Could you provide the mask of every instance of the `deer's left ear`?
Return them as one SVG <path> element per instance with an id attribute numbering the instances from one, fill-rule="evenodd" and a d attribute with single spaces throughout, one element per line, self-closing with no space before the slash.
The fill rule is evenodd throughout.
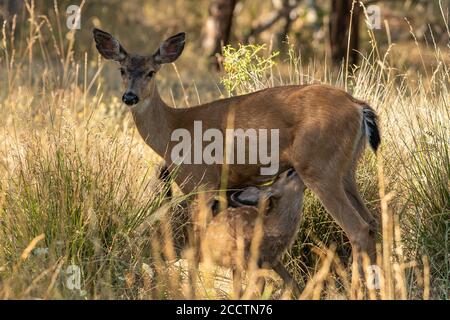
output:
<path id="1" fill-rule="evenodd" d="M 185 33 L 183 32 L 170 37 L 163 42 L 153 56 L 155 62 L 161 64 L 174 62 L 182 53 L 185 45 Z"/>
<path id="2" fill-rule="evenodd" d="M 111 34 L 98 29 L 94 29 L 93 32 L 94 38 L 96 45 L 96 47 L 99 52 L 105 59 L 118 61 L 119 62 L 125 59 L 127 55 L 127 53 L 118 40 L 114 38 Z"/>
<path id="3" fill-rule="evenodd" d="M 248 187 L 244 189 L 236 192 L 231 195 L 230 199 L 233 205 L 237 206 L 235 207 L 246 205 L 253 206 L 257 206 L 261 196 L 261 192 L 258 188 L 254 187 Z"/>

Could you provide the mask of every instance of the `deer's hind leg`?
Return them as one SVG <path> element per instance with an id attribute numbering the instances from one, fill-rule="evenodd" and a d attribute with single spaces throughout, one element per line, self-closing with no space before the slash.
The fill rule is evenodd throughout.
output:
<path id="1" fill-rule="evenodd" d="M 370 258 L 374 261 L 376 253 L 376 237 L 378 230 L 378 223 L 372 214 L 368 209 L 365 204 L 362 198 L 358 189 L 355 174 L 357 167 L 358 161 L 364 149 L 365 141 L 365 137 L 361 137 L 358 143 L 351 162 L 350 167 L 346 172 L 343 177 L 344 189 L 346 195 L 348 199 L 352 205 L 359 214 L 369 226 L 369 243 L 368 254 Z"/>
<path id="2" fill-rule="evenodd" d="M 344 190 L 350 202 L 360 215 L 369 225 L 375 232 L 378 227 L 378 223 L 372 214 L 365 205 L 363 200 L 358 190 L 356 182 L 353 173 L 349 172 L 344 178 Z"/>
<path id="3" fill-rule="evenodd" d="M 312 166 L 305 167 L 299 166 L 295 169 L 301 177 L 305 184 L 319 199 L 326 209 L 334 219 L 339 226 L 344 230 L 352 245 L 354 261 L 360 261 L 359 257 L 361 252 L 371 253 L 371 241 L 369 224 L 365 221 L 351 203 L 346 194 L 344 187 L 343 176 L 339 174 L 339 171 L 333 170 L 325 170 Z"/>
<path id="4" fill-rule="evenodd" d="M 359 193 L 356 181 L 355 175 L 359 159 L 364 150 L 365 146 L 365 137 L 362 135 L 358 142 L 351 161 L 350 166 L 344 176 L 344 189 L 346 194 L 348 198 L 351 203 L 361 216 L 369 225 L 376 233 L 378 225 L 377 221 L 365 205 L 364 201 Z"/>
<path id="5" fill-rule="evenodd" d="M 344 180 L 344 187 L 345 193 L 350 202 L 355 209 L 368 225 L 369 227 L 369 236 L 367 252 L 372 262 L 375 262 L 376 254 L 376 237 L 378 230 L 378 223 L 366 206 L 358 191 L 355 179 L 354 178 L 353 173 L 348 173 Z"/>
<path id="6" fill-rule="evenodd" d="M 318 198 L 328 212 L 343 230 L 351 242 L 352 248 L 353 261 L 362 267 L 361 253 L 371 254 L 374 246 L 373 239 L 370 234 L 370 226 L 351 202 L 345 190 L 345 178 L 348 171 L 353 169 L 354 164 L 359 152 L 361 152 L 361 114 L 357 109 L 353 111 L 348 111 L 345 118 L 337 118 L 329 122 L 327 128 L 317 134 L 317 128 L 305 126 L 298 132 L 292 151 L 292 163 L 297 173 L 305 184 Z M 326 134 L 339 131 L 339 135 Z M 305 139 L 313 135 L 316 139 Z M 373 254 L 370 260 L 375 261 Z"/>

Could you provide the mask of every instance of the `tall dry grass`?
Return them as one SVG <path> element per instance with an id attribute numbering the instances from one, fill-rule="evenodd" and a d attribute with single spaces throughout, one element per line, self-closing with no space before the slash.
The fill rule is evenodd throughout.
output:
<path id="1" fill-rule="evenodd" d="M 38 14 L 30 1 L 27 5 L 27 37 L 21 42 L 15 39 L 15 21 L 4 24 L 2 30 L 0 93 L 0 155 L 0 298 L 134 299 L 177 298 L 226 298 L 234 296 L 230 284 L 230 271 L 206 264 L 198 266 L 194 261 L 194 248 L 188 247 L 182 260 L 177 260 L 178 245 L 190 232 L 179 205 L 186 197 L 178 194 L 171 201 L 164 197 L 167 186 L 159 183 L 155 177 L 159 164 L 158 159 L 138 137 L 127 111 L 116 97 L 119 93 L 104 89 L 107 81 L 102 75 L 103 64 L 97 55 L 87 53 L 75 59 L 76 33 L 63 31 L 61 14 L 55 9 L 54 19 Z M 380 290 L 368 290 L 359 284 L 349 265 L 350 247 L 346 237 L 312 194 L 307 194 L 304 206 L 304 220 L 295 245 L 284 257 L 284 263 L 303 287 L 301 299 L 448 299 L 450 284 L 449 235 L 450 199 L 449 122 L 449 93 L 450 70 L 446 58 L 449 48 L 435 47 L 435 69 L 413 73 L 390 67 L 391 52 L 381 53 L 372 32 L 373 50 L 352 73 L 334 72 L 325 64 L 301 60 L 293 49 L 286 62 L 281 57 L 273 63 L 271 50 L 257 52 L 255 56 L 269 63 L 259 69 L 252 59 L 232 59 L 243 53 L 233 49 L 225 56 L 236 64 L 222 80 L 241 79 L 235 88 L 239 94 L 269 86 L 298 83 L 328 83 L 347 88 L 354 95 L 369 102 L 380 115 L 383 144 L 377 159 L 370 151 L 364 155 L 358 170 L 358 184 L 369 207 L 380 218 L 382 229 L 379 239 L 378 264 L 381 269 Z M 269 281 L 261 298 L 290 298 L 289 293 L 282 290 L 280 281 L 273 273 L 250 268 L 243 283 L 252 288 L 256 275 L 263 274 Z M 188 83 L 182 88 L 197 100 L 204 100 L 212 94 Z M 73 265 L 81 271 L 79 291 L 72 288 Z M 257 47 L 242 47 L 253 53 Z M 187 100 L 188 93 L 178 100 Z"/>

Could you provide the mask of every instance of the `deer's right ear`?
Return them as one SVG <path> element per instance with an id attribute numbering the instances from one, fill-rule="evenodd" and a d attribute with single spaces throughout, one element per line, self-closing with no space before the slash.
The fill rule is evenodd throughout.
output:
<path id="1" fill-rule="evenodd" d="M 114 38 L 111 34 L 95 28 L 93 31 L 93 34 L 96 45 L 96 47 L 99 52 L 105 59 L 118 61 L 119 62 L 125 59 L 127 55 L 127 53 L 121 45 L 118 40 Z"/>
<path id="2" fill-rule="evenodd" d="M 230 199 L 233 205 L 237 206 L 236 207 L 244 205 L 255 206 L 257 206 L 261 196 L 261 192 L 258 188 L 254 187 L 248 187 L 244 189 L 236 192 L 231 195 Z"/>
<path id="3" fill-rule="evenodd" d="M 159 48 L 153 56 L 155 62 L 161 64 L 174 62 L 182 53 L 185 45 L 185 33 L 183 32 L 175 35 L 167 39 L 161 44 Z"/>

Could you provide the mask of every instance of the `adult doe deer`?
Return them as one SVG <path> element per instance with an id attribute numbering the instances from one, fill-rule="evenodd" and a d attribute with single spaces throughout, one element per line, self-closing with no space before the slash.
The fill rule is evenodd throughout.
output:
<path id="1" fill-rule="evenodd" d="M 233 114 L 233 128 L 252 129 L 262 128 L 279 130 L 279 148 L 278 171 L 271 175 L 260 175 L 262 163 L 250 164 L 228 164 L 227 187 L 234 188 L 255 185 L 270 181 L 281 172 L 293 167 L 305 185 L 316 194 L 329 213 L 343 229 L 352 244 L 354 259 L 360 251 L 368 253 L 373 263 L 375 256 L 375 245 L 376 221 L 366 207 L 357 190 L 354 174 L 358 159 L 364 148 L 366 139 L 375 151 L 380 142 L 375 113 L 371 107 L 339 89 L 323 85 L 295 85 L 270 88 L 249 94 L 216 101 L 190 108 L 171 108 L 161 98 L 156 87 L 156 75 L 163 64 L 172 63 L 181 55 L 185 44 L 185 33 L 179 33 L 165 40 L 153 55 L 140 55 L 128 53 L 112 35 L 94 28 L 93 34 L 98 51 L 104 58 L 119 62 L 125 91 L 121 100 L 129 106 L 137 128 L 144 141 L 165 160 L 170 170 L 174 167 L 170 151 L 179 142 L 171 140 L 171 133 L 179 127 L 194 133 L 194 121 L 201 121 L 204 129 L 215 128 L 224 132 L 229 124 L 229 114 Z M 201 185 L 208 190 L 218 190 L 221 184 L 222 164 L 189 164 L 183 163 L 179 166 L 175 181 L 186 194 Z"/>
<path id="2" fill-rule="evenodd" d="M 208 225 L 203 239 L 202 252 L 204 260 L 209 259 L 217 265 L 233 269 L 235 276 L 240 273 L 235 270 L 247 270 L 249 260 L 254 253 L 258 258 L 257 262 L 260 268 L 272 269 L 279 274 L 287 286 L 293 286 L 295 294 L 299 294 L 299 288 L 280 260 L 281 256 L 285 250 L 290 248 L 298 231 L 302 214 L 303 192 L 305 187 L 293 168 L 279 174 L 273 185 L 260 187 L 249 187 L 231 194 L 231 201 L 235 206 L 218 213 Z M 256 225 L 261 217 L 262 230 L 259 241 L 257 239 Z M 239 293 L 241 284 L 238 277 L 233 277 L 235 292 Z M 260 245 L 252 253 L 251 246 L 253 241 L 258 241 Z"/>

